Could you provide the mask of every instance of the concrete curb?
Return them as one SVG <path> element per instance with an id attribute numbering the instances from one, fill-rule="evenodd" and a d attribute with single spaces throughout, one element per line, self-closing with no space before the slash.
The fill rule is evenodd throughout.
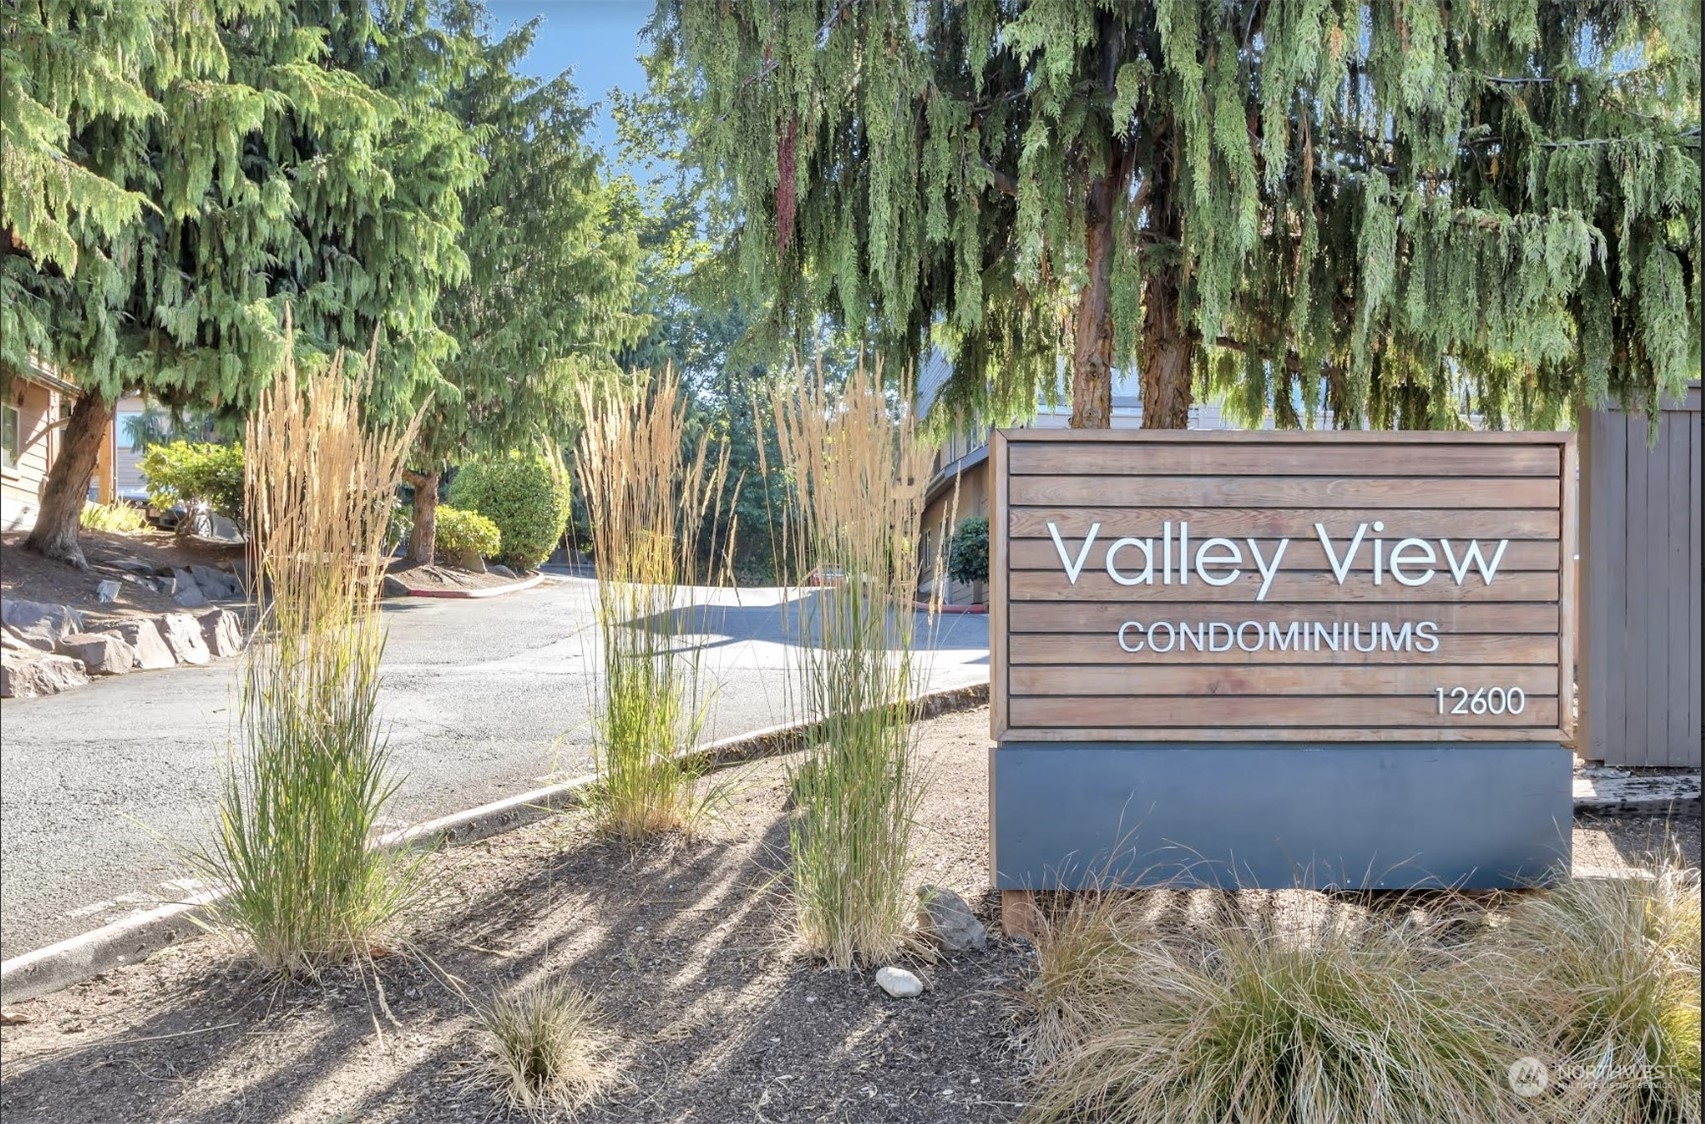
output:
<path id="1" fill-rule="evenodd" d="M 214 890 L 143 912 L 0 963 L 0 1001 L 9 1004 L 57 991 L 124 965 L 140 962 L 164 947 L 205 930 L 202 923 L 222 892 Z M 576 804 L 594 776 L 585 775 L 387 833 L 377 843 L 384 848 L 449 845 L 467 843 L 518 828 Z M 809 722 L 776 726 L 714 742 L 690 753 L 689 759 L 710 771 L 802 749 Z M 981 706 L 989 700 L 987 682 L 929 692 L 914 706 L 914 720 Z"/>
<path id="2" fill-rule="evenodd" d="M 508 585 L 475 589 L 411 590 L 409 596 L 451 599 L 474 599 L 496 597 L 532 588 L 542 582 L 546 576 L 543 572 L 538 572 L 531 577 Z"/>

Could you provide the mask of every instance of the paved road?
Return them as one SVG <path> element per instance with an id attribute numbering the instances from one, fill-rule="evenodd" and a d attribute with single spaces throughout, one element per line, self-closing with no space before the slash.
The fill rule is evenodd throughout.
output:
<path id="1" fill-rule="evenodd" d="M 11 957 L 115 919 L 138 908 L 182 895 L 186 870 L 173 844 L 203 839 L 215 805 L 218 759 L 229 743 L 235 663 L 131 675 L 58 697 L 0 703 L 0 769 L 0 955 Z M 485 601 L 410 599 L 386 602 L 390 628 L 382 702 L 403 784 L 389 814 L 397 824 L 417 822 L 525 791 L 550 775 L 587 772 L 590 707 L 598 656 L 591 581 L 568 579 Z M 791 716 L 787 649 L 798 641 L 797 610 L 790 617 L 777 590 L 716 591 L 719 604 L 703 617 L 701 661 L 715 696 L 709 739 L 776 725 Z M 987 679 L 987 618 L 966 614 L 941 618 L 925 661 L 932 686 L 956 686 Z"/>

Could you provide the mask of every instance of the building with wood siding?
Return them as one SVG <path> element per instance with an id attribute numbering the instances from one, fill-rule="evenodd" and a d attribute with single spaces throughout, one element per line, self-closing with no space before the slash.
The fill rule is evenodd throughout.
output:
<path id="1" fill-rule="evenodd" d="M 75 383 L 53 368 L 33 360 L 27 370 L 7 369 L 0 394 L 0 530 L 25 532 L 34 526 L 45 481 L 62 445 L 62 423 L 80 392 Z M 141 485 L 135 457 L 110 420 L 90 488 L 90 498 L 110 502 L 120 490 Z M 119 409 L 140 409 L 141 399 L 132 397 L 120 402 Z"/>

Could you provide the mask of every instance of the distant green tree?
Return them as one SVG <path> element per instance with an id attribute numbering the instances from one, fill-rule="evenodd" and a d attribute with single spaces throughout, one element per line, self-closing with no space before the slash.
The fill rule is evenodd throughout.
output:
<path id="1" fill-rule="evenodd" d="M 478 455 L 570 441 L 577 386 L 584 377 L 614 377 L 616 353 L 639 339 L 646 317 L 636 303 L 636 236 L 619 220 L 610 191 L 600 175 L 598 154 L 582 142 L 588 116 L 566 74 L 542 83 L 517 69 L 535 40 L 536 20 L 494 41 L 486 39 L 485 16 L 478 4 L 457 1 L 442 15 L 444 26 L 460 38 L 480 42 L 464 78 L 446 105 L 475 138 L 487 172 L 462 191 L 462 247 L 471 268 L 463 279 L 445 290 L 438 302 L 437 322 L 457 343 L 456 353 L 438 365 L 430 402 L 407 460 L 407 478 L 414 487 L 413 527 L 408 554 L 414 562 L 430 562 L 435 542 L 435 513 L 441 473 L 454 462 Z"/>
<path id="2" fill-rule="evenodd" d="M 85 392 L 72 408 L 29 544 L 44 554 L 82 565 L 77 518 L 116 399 L 138 390 L 169 408 L 240 413 L 269 379 L 282 356 L 284 307 L 292 310 L 298 358 L 312 366 L 338 347 L 379 350 L 373 406 L 381 418 L 406 412 L 455 345 L 433 319 L 440 288 L 464 275 L 459 193 L 479 171 L 471 139 L 442 103 L 464 65 L 465 48 L 430 22 L 426 3 L 415 0 L 56 0 L 0 6 L 0 38 L 4 43 L 4 170 L 1 366 L 8 372 L 25 368 L 32 354 L 65 370 Z"/>
<path id="3" fill-rule="evenodd" d="M 954 531 L 948 553 L 948 570 L 950 577 L 957 581 L 971 583 L 989 581 L 989 520 L 983 516 L 974 516 L 961 521 Z"/>
<path id="4" fill-rule="evenodd" d="M 1164 3 L 1069 0 L 755 0 L 731 4 L 660 0 L 653 26 L 660 54 L 689 70 L 695 167 L 737 206 L 739 271 L 752 298 L 795 324 L 831 315 L 900 356 L 916 356 L 933 334 L 956 354 L 954 380 L 940 400 L 997 418 L 1025 413 L 1069 371 L 1073 426 L 1108 426 L 1114 364 L 1134 364 L 1147 427 L 1181 428 L 1197 387 L 1234 378 L 1235 400 L 1289 424 L 1322 402 L 1343 426 L 1456 425 L 1469 410 L 1497 423 L 1551 420 L 1574 404 L 1613 397 L 1647 407 L 1700 370 L 1700 5 L 1691 2 L 1607 3 L 1572 0 L 1174 0 Z"/>

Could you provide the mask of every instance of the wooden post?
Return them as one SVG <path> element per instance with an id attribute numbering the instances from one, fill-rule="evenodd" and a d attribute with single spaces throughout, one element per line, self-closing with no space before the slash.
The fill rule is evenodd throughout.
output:
<path id="1" fill-rule="evenodd" d="M 1036 892 L 1023 890 L 1013 891 L 1001 891 L 1001 917 L 1003 933 L 1008 937 L 1023 937 L 1034 939 L 1041 929 L 1042 917 L 1036 902 Z"/>

